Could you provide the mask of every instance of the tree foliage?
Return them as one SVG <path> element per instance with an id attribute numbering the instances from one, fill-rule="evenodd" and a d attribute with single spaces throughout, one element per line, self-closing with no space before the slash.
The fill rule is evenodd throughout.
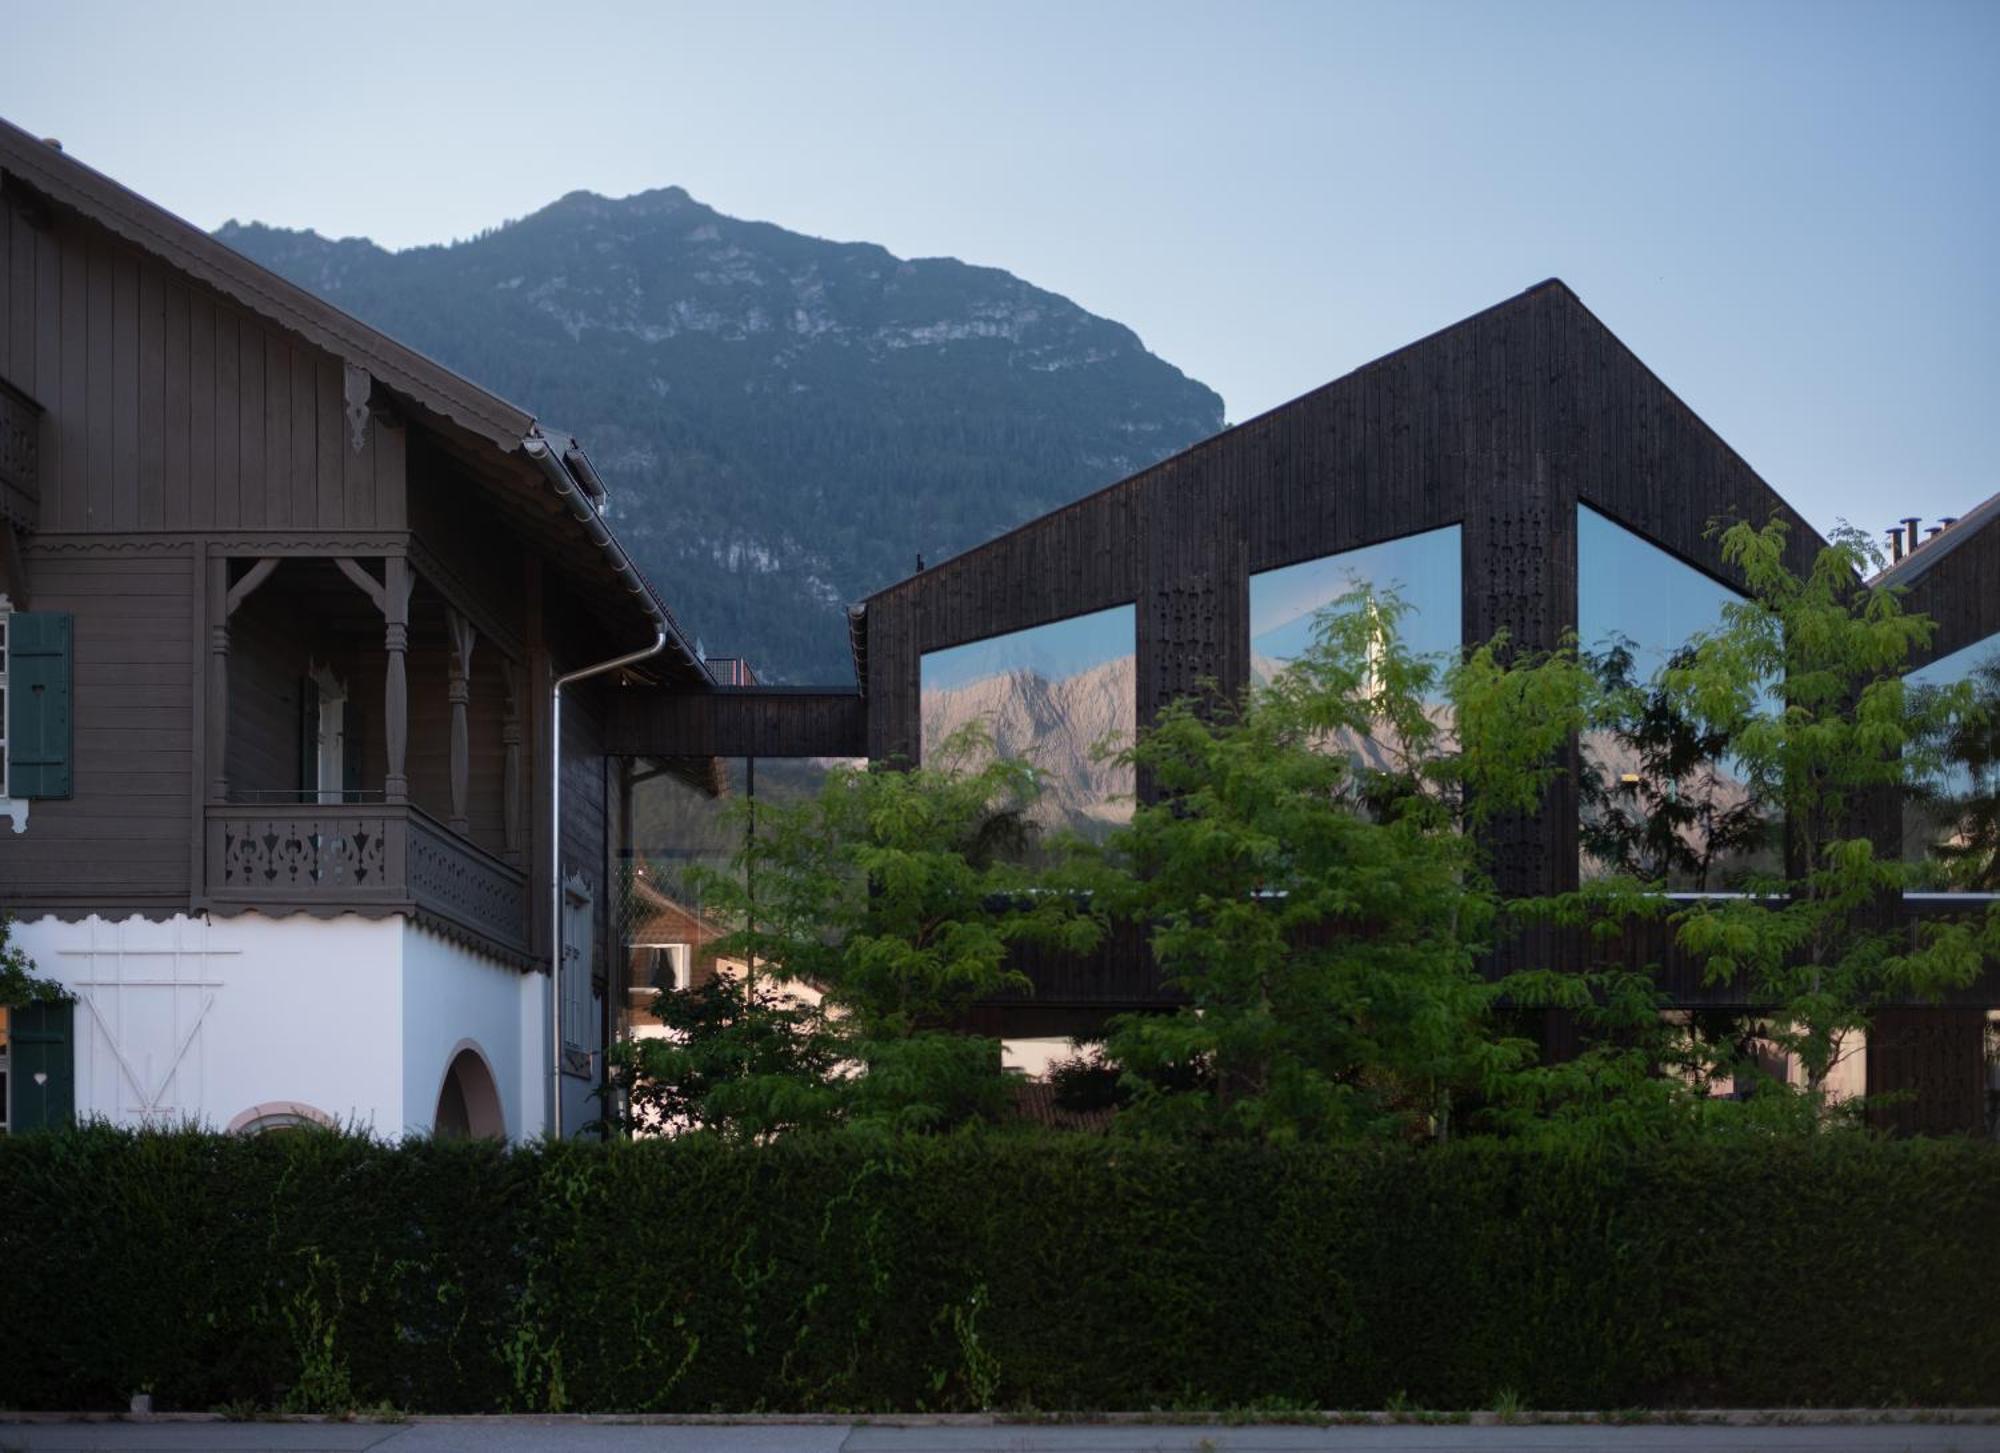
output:
<path id="1" fill-rule="evenodd" d="M 1058 1077 L 1066 1102 L 1119 1103 L 1118 1127 L 1143 1137 L 1270 1141 L 1440 1140 L 1481 1134 L 1541 1144 L 1631 1147 L 1703 1132 L 1762 1134 L 1829 1123 L 1831 1073 L 1879 1007 L 1966 985 L 2000 949 L 2000 911 L 1908 923 L 1898 899 L 1929 870 L 1875 844 L 1893 813 L 1986 739 L 1971 688 L 1910 689 L 1902 676 L 1931 626 L 1861 580 L 1865 543 L 1842 536 L 1801 576 L 1787 566 L 1782 524 L 1725 530 L 1721 550 L 1749 595 L 1642 681 L 1629 651 L 1521 653 L 1501 639 L 1442 660 L 1412 653 L 1397 628 L 1408 608 L 1393 595 L 1358 591 L 1321 615 L 1312 646 L 1261 690 L 1169 706 L 1120 756 L 1151 789 L 1104 842 L 1034 840 L 1034 771 L 965 734 L 916 771 L 836 771 L 820 796 L 767 809 L 711 895 L 740 926 L 722 948 L 761 975 L 823 992 L 825 1012 L 802 1017 L 744 985 L 671 1008 L 679 1045 L 646 1050 L 680 1120 L 757 1135 L 806 1124 L 931 1131 L 994 1121 L 1008 1100 L 996 1043 L 961 1030 L 974 1002 L 1028 989 L 1009 957 L 1022 939 L 1087 949 L 1114 924 L 1140 924 L 1179 1009 L 1127 1014 Z M 1576 891 L 1523 899 L 1500 891 L 1493 857 L 1582 759 L 1583 837 L 1596 867 Z M 1655 964 L 1629 961 L 1630 930 L 1645 923 L 1743 1011 L 1668 1012 Z M 1578 1028 L 1575 1052 L 1545 1056 L 1536 1033 L 1549 1013 Z"/>

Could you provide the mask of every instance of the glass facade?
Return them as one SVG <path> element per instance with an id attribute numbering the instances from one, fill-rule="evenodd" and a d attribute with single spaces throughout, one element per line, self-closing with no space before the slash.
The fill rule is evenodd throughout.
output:
<path id="1" fill-rule="evenodd" d="M 1904 815 L 1904 852 L 1933 866 L 1924 887 L 1934 891 L 2000 892 L 2000 634 L 1992 635 L 1914 671 L 1905 678 L 1908 685 L 1941 687 L 1971 682 L 1978 699 L 1987 707 L 1988 720 L 1963 725 L 1945 744 L 1946 764 L 1935 780 L 1928 784 L 1930 798 L 1907 803 Z"/>
<path id="2" fill-rule="evenodd" d="M 920 668 L 921 752 L 930 763 L 951 734 L 974 722 L 984 722 L 1000 757 L 1025 759 L 1037 767 L 1042 789 L 1038 818 L 1045 827 L 1071 829 L 1096 838 L 1130 819 L 1133 772 L 1101 756 L 1102 748 L 1130 745 L 1136 728 L 1136 611 L 1124 605 L 923 655 Z"/>
<path id="3" fill-rule="evenodd" d="M 740 871 L 733 861 L 747 833 L 755 829 L 755 804 L 798 800 L 816 794 L 834 766 L 866 766 L 860 759 L 672 758 L 633 762 L 630 796 L 612 801 L 614 840 L 629 843 L 617 865 L 619 890 L 614 916 L 620 947 L 613 996 L 615 1038 L 643 1037 L 661 1032 L 650 1011 L 653 994 L 663 988 L 695 988 L 721 973 L 739 972 L 745 967 L 718 955 L 715 942 L 738 926 L 709 901 L 710 875 L 732 875 Z"/>
<path id="4" fill-rule="evenodd" d="M 1254 574 L 1250 578 L 1250 653 L 1252 682 L 1264 684 L 1312 643 L 1316 616 L 1342 597 L 1364 586 L 1380 593 L 1393 590 L 1410 609 L 1402 623 L 1403 642 L 1415 653 L 1444 657 L 1459 651 L 1462 625 L 1461 530 L 1450 526 Z"/>
<path id="5" fill-rule="evenodd" d="M 1635 677 L 1647 680 L 1665 665 L 1670 654 L 1697 632 L 1720 626 L 1725 605 L 1743 601 L 1741 594 L 1584 505 L 1578 508 L 1578 636 L 1583 649 L 1598 654 L 1622 640 L 1633 648 Z"/>
<path id="6" fill-rule="evenodd" d="M 1755 811 L 1722 743 L 1704 741 L 1696 725 L 1656 709 L 1615 727 L 1592 731 L 1583 740 L 1581 871 L 1586 879 L 1621 870 L 1686 891 L 1728 890 L 1752 869 L 1770 867 L 1768 825 Z M 1581 648 L 1608 680 L 1644 689 L 1655 684 L 1675 653 L 1695 635 L 1722 626 L 1725 606 L 1745 600 L 1739 593 L 1590 508 L 1578 506 L 1578 634 Z"/>

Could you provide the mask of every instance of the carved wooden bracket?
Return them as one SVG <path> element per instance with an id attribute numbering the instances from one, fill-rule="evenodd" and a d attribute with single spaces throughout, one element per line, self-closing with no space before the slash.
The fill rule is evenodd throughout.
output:
<path id="1" fill-rule="evenodd" d="M 280 562 L 275 556 L 258 559 L 237 583 L 229 588 L 225 596 L 223 614 L 225 621 L 232 616 L 245 600 L 268 579 Z"/>
<path id="2" fill-rule="evenodd" d="M 349 425 L 351 446 L 355 452 L 360 452 L 367 443 L 372 387 L 372 379 L 366 368 L 350 363 L 345 366 L 344 388 L 345 410 Z"/>
<path id="3" fill-rule="evenodd" d="M 379 611 L 388 614 L 383 583 L 379 581 L 362 566 L 358 560 L 348 557 L 335 557 L 335 563 L 343 575 L 364 592 Z"/>

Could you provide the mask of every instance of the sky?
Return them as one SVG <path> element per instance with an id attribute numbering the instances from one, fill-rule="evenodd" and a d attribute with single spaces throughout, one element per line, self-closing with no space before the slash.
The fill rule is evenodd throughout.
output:
<path id="1" fill-rule="evenodd" d="M 1002 267 L 1134 328 L 1150 349 L 1222 393 L 1231 422 L 1248 418 L 1549 276 L 1559 276 L 1675 390 L 1819 527 L 1842 517 L 1878 533 L 1903 514 L 1959 514 L 2000 486 L 2000 3 L 1989 0 L 1736 0 L 1732 3 L 1134 3 L 626 4 L 344 0 L 338 5 L 0 0 L 0 113 L 200 225 L 251 219 L 405 246 L 467 236 L 580 188 L 615 196 L 675 183 L 722 211 L 833 238 Z"/>

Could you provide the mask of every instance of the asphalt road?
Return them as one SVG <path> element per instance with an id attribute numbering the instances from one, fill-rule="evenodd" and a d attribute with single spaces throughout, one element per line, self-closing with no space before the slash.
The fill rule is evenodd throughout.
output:
<path id="1" fill-rule="evenodd" d="M 1576 1424 L 1299 1426 L 1067 1425 L 741 1425 L 635 1424 L 570 1419 L 418 1420 L 405 1423 L 0 1422 L 0 1453 L 352 1453 L 358 1449 L 396 1453 L 816 1453 L 1581 1453 L 1585 1450 L 1643 1453 L 1919 1453 L 2000 1453 L 2000 1424 L 1827 1422 L 1804 1425 L 1693 1424 L 1581 1425 Z"/>

